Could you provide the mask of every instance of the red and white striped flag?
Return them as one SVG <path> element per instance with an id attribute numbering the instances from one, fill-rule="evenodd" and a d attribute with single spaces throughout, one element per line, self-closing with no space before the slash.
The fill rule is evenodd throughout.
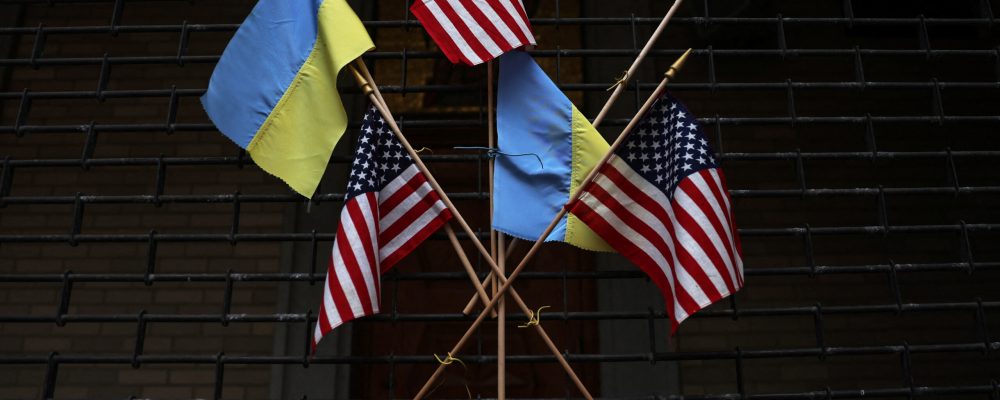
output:
<path id="1" fill-rule="evenodd" d="M 462 62 L 473 66 L 492 59 L 509 50 L 528 45 L 535 45 L 535 40 L 521 0 L 416 0 L 410 9 L 452 63 Z"/>
<path id="2" fill-rule="evenodd" d="M 607 163 L 601 167 L 594 181 L 584 187 L 581 197 L 570 206 L 570 212 L 585 223 L 621 254 L 640 267 L 655 283 L 663 294 L 671 320 L 671 334 L 691 314 L 739 290 L 743 285 L 743 267 L 740 243 L 724 178 L 704 135 L 684 105 L 667 93 L 655 103 Z"/>
<path id="3" fill-rule="evenodd" d="M 321 307 L 312 342 L 313 350 L 323 336 L 340 325 L 354 319 L 380 312 L 380 275 L 389 269 L 449 220 L 452 215 L 390 130 L 373 105 L 364 118 L 341 217 L 329 263 Z"/>

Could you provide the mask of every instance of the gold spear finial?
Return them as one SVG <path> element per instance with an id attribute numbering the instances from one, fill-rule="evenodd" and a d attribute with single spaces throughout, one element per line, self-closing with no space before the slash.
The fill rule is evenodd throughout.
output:
<path id="1" fill-rule="evenodd" d="M 359 87 L 366 96 L 372 94 L 374 90 L 371 85 L 358 70 L 353 64 L 348 66 L 352 73 Z"/>
<path id="2" fill-rule="evenodd" d="M 685 52 L 675 61 L 664 75 L 666 79 L 671 81 L 675 78 L 675 74 L 680 71 L 693 49 L 690 48 Z"/>

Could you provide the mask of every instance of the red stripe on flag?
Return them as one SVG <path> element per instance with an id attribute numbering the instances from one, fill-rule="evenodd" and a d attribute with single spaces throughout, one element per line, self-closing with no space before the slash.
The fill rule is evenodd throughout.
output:
<path id="1" fill-rule="evenodd" d="M 472 17 L 475 21 L 488 35 L 501 51 L 505 51 L 511 48 L 503 34 L 494 26 L 494 22 L 485 15 L 483 13 L 475 4 L 475 0 L 458 0 Z M 489 58 L 495 57 L 492 54 Z"/>
<path id="2" fill-rule="evenodd" d="M 701 268 L 697 262 L 679 240 L 677 230 L 666 211 L 666 207 L 671 207 L 676 217 L 677 206 L 675 200 L 668 204 L 661 204 L 646 194 L 643 190 L 636 186 L 625 176 L 615 168 L 619 163 L 624 168 L 630 168 L 622 160 L 616 162 L 612 161 L 604 172 L 627 196 L 652 214 L 667 227 L 673 242 L 673 247 L 680 265 L 696 282 L 710 300 L 715 301 L 721 296 L 708 276 L 705 270 Z M 687 224 L 681 223 L 682 227 L 690 233 L 691 227 Z M 692 313 L 700 308 L 695 305 L 694 311 L 685 306 L 685 310 Z M 595 191 L 599 187 L 595 185 L 590 190 Z"/>
<path id="3" fill-rule="evenodd" d="M 390 226 L 384 228 L 379 237 L 380 243 L 388 243 L 394 239 L 408 228 L 412 222 L 422 215 L 432 207 L 437 198 L 436 193 L 430 191 L 427 195 L 411 207 L 394 223 Z"/>
<path id="4" fill-rule="evenodd" d="M 410 238 L 393 253 L 385 257 L 382 261 L 382 271 L 383 273 L 389 270 L 399 261 L 411 252 L 428 237 L 444 225 L 447 221 L 451 219 L 452 215 L 448 209 L 445 209 L 429 223 L 418 231 L 414 232 Z"/>
<path id="5" fill-rule="evenodd" d="M 461 61 L 470 65 L 472 64 L 459 49 L 457 45 L 432 12 L 427 7 L 424 0 L 418 0 L 413 3 L 410 9 L 413 14 L 421 23 L 427 32 L 446 56 L 452 64 Z"/>
<path id="6" fill-rule="evenodd" d="M 664 256 L 668 263 L 674 258 L 665 240 L 672 240 L 672 237 L 663 238 L 652 229 L 640 218 L 615 199 L 599 185 L 593 184 L 587 192 L 600 201 L 605 208 L 656 247 Z M 621 178 L 620 182 L 614 180 L 608 175 L 604 175 L 610 180 L 632 200 L 647 199 L 651 204 L 644 205 L 641 201 L 636 201 L 636 205 L 644 209 L 657 208 L 660 215 L 667 216 L 661 207 L 656 206 L 656 202 L 650 198 L 631 182 L 614 168 L 608 168 L 607 173 L 616 175 Z M 656 271 L 648 270 L 654 268 L 660 271 L 667 270 L 674 279 L 674 288 L 677 292 L 679 301 L 687 312 L 692 307 L 697 307 L 697 303 L 677 280 L 677 274 L 673 273 L 670 265 L 659 266 L 649 258 L 650 265 L 643 267 L 638 261 L 632 260 L 637 264 L 649 275 L 655 278 Z M 669 218 L 657 218 L 671 236 L 675 236 Z M 609 225 L 609 229 L 615 229 Z M 604 231 L 600 235 L 604 237 Z"/>
<path id="7" fill-rule="evenodd" d="M 528 16 L 527 16 L 522 3 L 520 0 L 499 0 L 502 1 L 510 1 L 514 8 L 517 12 L 519 17 L 530 30 L 530 25 Z"/>
<path id="8" fill-rule="evenodd" d="M 376 290 L 376 294 L 375 298 L 380 302 L 381 296 L 381 283 L 380 276 L 382 271 L 380 268 L 381 261 L 379 259 L 378 243 L 379 231 L 379 219 L 378 200 L 375 192 L 367 192 L 369 211 L 374 219 L 370 228 L 373 232 L 369 232 L 369 240 L 374 240 L 376 243 L 370 248 L 373 253 L 371 259 L 377 261 L 369 265 L 374 281 L 374 285 Z"/>
<path id="9" fill-rule="evenodd" d="M 693 182 L 686 180 L 680 185 L 692 200 L 706 216 L 708 220 L 720 238 L 727 252 L 726 256 L 733 260 L 735 253 L 730 238 L 726 233 L 729 228 L 729 223 L 728 218 L 724 221 L 720 220 L 714 209 L 718 208 L 722 213 L 724 219 L 728 214 L 728 210 L 712 189 L 713 185 L 712 177 L 707 175 L 707 170 L 696 173 L 703 179 L 714 198 L 710 200 L 705 195 Z M 718 207 L 713 207 L 713 203 Z"/>
<path id="10" fill-rule="evenodd" d="M 380 215 L 387 215 L 392 212 L 395 208 L 411 194 L 427 181 L 423 174 L 418 172 L 397 189 L 384 198 L 379 200 L 379 209 Z M 432 190 L 431 192 L 436 196 L 436 192 Z"/>
<path id="11" fill-rule="evenodd" d="M 681 302 L 681 309 L 688 309 L 682 304 L 687 302 L 694 304 L 694 300 L 685 294 L 678 293 L 677 300 L 673 295 L 666 277 L 663 271 L 654 271 L 659 269 L 654 261 L 641 249 L 622 235 L 606 220 L 597 212 L 582 201 L 577 201 L 572 207 L 570 212 L 586 224 L 593 230 L 599 233 L 601 237 L 619 253 L 638 266 L 650 277 L 660 290 L 667 306 L 667 311 L 671 318 L 671 334 L 675 331 L 679 324 L 675 314 L 675 302 Z"/>
<path id="12" fill-rule="evenodd" d="M 502 21 L 496 21 L 505 25 L 514 33 L 520 45 L 518 47 L 526 45 L 531 43 L 531 38 L 526 37 L 522 31 L 515 18 L 523 18 L 525 25 L 530 27 L 527 19 L 519 15 L 517 16 L 511 16 L 505 7 L 504 7 L 497 1 L 487 1 L 486 4 L 493 9 L 496 14 L 500 17 Z M 520 8 L 517 4 L 514 8 Z"/>
<path id="13" fill-rule="evenodd" d="M 344 238 L 344 240 L 335 240 L 335 245 L 337 245 L 341 256 L 341 261 L 351 281 L 347 283 L 352 285 L 357 295 L 357 300 L 363 308 L 363 315 L 368 315 L 372 313 L 372 310 L 366 284 L 360 271 L 360 267 L 357 258 L 351 245 L 341 224 L 337 236 L 339 238 Z M 356 317 L 352 309 L 350 316 Z M 347 205 L 354 203 L 356 201 L 349 201 Z M 354 225 L 353 221 L 349 222 Z"/>
<path id="14" fill-rule="evenodd" d="M 372 237 L 370 236 L 371 230 L 376 222 L 374 220 L 378 214 L 370 211 L 373 220 L 366 219 L 359 205 L 357 202 L 351 202 L 355 205 L 348 209 L 354 222 L 365 253 L 365 255 L 369 262 L 369 266 L 376 266 L 376 261 L 377 253 L 375 248 L 377 244 L 372 242 Z M 368 199 L 368 203 L 372 205 L 376 200 L 373 192 L 369 192 L 362 195 Z M 372 275 L 377 277 L 378 273 Z"/>
<path id="15" fill-rule="evenodd" d="M 452 23 L 469 46 L 481 60 L 488 60 L 494 57 L 482 44 L 451 6 L 448 1 L 437 1 L 436 3 L 442 11 Z"/>
<path id="16" fill-rule="evenodd" d="M 707 199 L 697 185 L 690 178 L 684 180 L 679 186 L 705 216 L 722 245 L 725 252 L 720 254 L 715 245 L 710 243 L 713 254 L 718 254 L 721 261 L 718 265 L 720 269 L 724 268 L 733 271 L 732 276 L 728 274 L 722 274 L 732 294 L 740 286 L 738 276 L 735 283 L 732 277 L 738 275 L 737 262 L 730 235 L 726 234 L 728 223 L 720 220 L 712 204 L 713 202 L 725 216 L 726 212 L 725 206 L 719 198 Z M 712 176 L 705 176 L 707 170 L 696 173 L 710 187 L 714 185 L 710 181 Z M 706 240 L 710 239 L 707 233 L 700 229 L 706 236 Z"/>
<path id="17" fill-rule="evenodd" d="M 334 265 L 334 260 L 331 254 L 327 275 L 327 287 L 331 295 L 332 300 L 342 323 L 354 319 L 353 312 L 342 288 L 342 283 L 337 276 Z M 335 243 L 339 240 L 335 239 Z M 331 329 L 336 328 L 331 326 Z"/>
<path id="18" fill-rule="evenodd" d="M 672 201 L 673 210 L 681 229 L 685 230 L 694 241 L 695 246 L 710 258 L 711 264 L 707 265 L 698 262 L 692 253 L 693 249 L 687 248 L 691 243 L 682 243 L 675 232 L 675 248 L 678 254 L 678 259 L 684 268 L 696 281 L 710 301 L 715 301 L 722 297 L 721 293 L 708 275 L 708 270 L 724 267 L 722 260 L 712 248 L 712 244 L 685 208 L 681 207 L 676 201 Z M 734 288 L 730 286 L 728 291 L 732 292 Z M 724 276 L 728 274 L 718 274 Z"/>

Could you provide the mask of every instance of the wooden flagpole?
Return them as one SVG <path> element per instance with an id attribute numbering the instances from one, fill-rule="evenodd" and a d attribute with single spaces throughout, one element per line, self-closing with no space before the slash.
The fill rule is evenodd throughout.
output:
<path id="1" fill-rule="evenodd" d="M 581 194 L 580 188 L 586 187 L 593 180 L 597 173 L 607 162 L 641 118 L 649 109 L 663 91 L 668 83 L 681 68 L 691 52 L 690 48 L 668 70 L 659 84 L 652 94 L 633 117 L 591 172 L 587 176 L 579 186 L 577 192 L 572 194 L 566 205 L 571 204 L 577 200 Z M 551 232 L 567 211 L 565 205 L 551 221 L 549 225 L 506 279 L 501 279 L 503 282 L 492 299 L 480 313 L 453 348 L 450 354 L 457 354 L 495 305 L 500 297 L 505 293 L 526 265 L 538 250 L 545 239 Z M 440 376 L 444 366 L 440 365 L 428 380 L 415 398 L 420 399 L 429 391 L 432 384 Z M 512 292 L 512 298 L 518 299 Z M 540 329 L 540 324 L 534 326 Z"/>
<path id="2" fill-rule="evenodd" d="M 624 90 L 628 82 L 635 74 L 639 66 L 664 30 L 667 25 L 679 8 L 683 0 L 676 0 L 668 10 L 664 17 L 661 21 L 624 75 L 615 85 L 614 90 L 592 123 L 595 128 L 600 125 L 614 103 Z"/>
<path id="3" fill-rule="evenodd" d="M 498 353 L 497 366 L 498 373 L 497 380 L 497 396 L 498 400 L 505 400 L 506 392 L 506 374 L 505 370 L 506 364 L 506 312 L 504 294 L 499 294 L 501 297 L 498 303 L 497 308 L 498 319 L 497 320 L 498 327 L 497 336 L 498 346 L 497 355 Z M 498 257 L 497 262 L 502 273 L 505 273 L 505 266 L 506 262 L 505 251 L 506 250 L 505 237 L 504 233 L 498 233 L 497 237 Z M 494 284 L 494 289 L 498 286 Z"/>
<path id="4" fill-rule="evenodd" d="M 505 258 L 509 258 L 515 249 L 520 239 L 513 236 L 507 244 L 504 254 Z M 470 314 L 473 310 L 475 306 L 479 301 L 478 297 L 474 295 L 467 304 L 463 310 L 462 313 L 466 315 Z M 493 273 L 491 271 L 484 281 L 483 286 L 487 288 L 491 288 L 493 284 Z"/>
<path id="5" fill-rule="evenodd" d="M 604 104 L 598 114 L 592 122 L 592 127 L 597 128 L 603 120 L 636 72 L 639 66 L 664 30 L 667 25 L 679 8 L 683 0 L 676 0 L 674 2 L 635 59 L 621 79 L 615 83 L 614 90 Z M 464 310 L 463 308 L 463 313 L 467 315 L 471 313 L 476 301 L 475 293 Z M 492 283 L 492 271 L 485 280 Z M 491 194 L 491 213 L 492 211 L 492 192 Z"/>
<path id="6" fill-rule="evenodd" d="M 497 327 L 497 399 L 502 400 L 506 399 L 505 382 L 505 361 L 506 353 L 505 345 L 506 311 L 504 299 L 501 298 L 496 309 Z M 501 273 L 505 273 L 503 259 L 502 236 L 492 226 L 492 222 L 494 203 L 494 183 L 495 157 L 490 157 L 488 163 L 489 205 L 490 236 L 491 254 L 493 258 L 497 263 Z M 494 64 L 490 59 L 487 63 L 488 129 L 488 148 L 495 148 L 497 140 L 496 131 L 494 84 Z M 495 276 L 491 281 L 493 291 L 498 287 Z"/>
<path id="7" fill-rule="evenodd" d="M 469 262 L 465 261 L 463 265 L 473 282 L 474 287 L 479 300 L 484 304 L 488 304 L 490 297 L 486 292 L 484 287 L 480 282 L 476 273 Z M 373 95 L 384 109 L 383 117 L 387 120 L 395 121 L 388 107 L 387 103 L 376 86 L 372 83 L 370 96 Z M 375 82 L 366 66 L 361 69 L 361 73 L 368 82 Z M 451 237 L 455 235 L 450 223 L 446 223 L 444 227 L 446 234 Z M 467 257 L 464 251 L 459 244 L 456 251 L 461 259 Z M 496 317 L 495 310 L 490 317 Z M 457 210 L 452 210 L 453 214 L 457 214 Z M 475 301 L 477 297 L 475 295 L 473 299 Z M 374 103 L 376 101 L 369 99 Z M 457 243 L 457 237 L 454 242 Z M 425 175 L 429 175 L 428 171 Z"/>
<path id="8" fill-rule="evenodd" d="M 454 218 L 469 237 L 480 253 L 484 257 L 502 286 L 499 292 L 505 292 L 509 285 L 506 278 L 490 255 L 437 182 L 403 134 L 387 109 L 375 84 L 362 59 L 358 58 L 355 65 L 349 65 L 359 86 L 378 110 L 396 137 L 412 159 L 420 172 L 424 174 L 432 188 L 437 192 L 442 201 L 452 213 Z M 567 373 L 584 397 L 589 400 L 594 399 L 540 324 L 535 324 L 534 328 Z M 442 373 L 445 365 L 441 364 L 415 398 L 422 398 L 430 390 L 430 386 Z M 526 315 L 533 316 L 534 312 L 527 306 L 516 291 L 510 291 L 510 296 Z M 488 311 L 492 311 L 497 299 L 495 297 L 487 303 L 483 313 L 478 316 L 476 327 L 481 323 Z M 459 340 L 462 346 L 471 335 L 471 329 Z M 459 354 L 457 348 L 449 354 Z M 467 262 L 468 258 L 459 257 Z M 474 284 L 479 285 L 478 279 Z"/>

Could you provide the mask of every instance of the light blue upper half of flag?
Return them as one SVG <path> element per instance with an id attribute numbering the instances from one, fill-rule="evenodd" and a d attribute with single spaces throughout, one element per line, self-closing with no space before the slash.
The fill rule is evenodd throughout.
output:
<path id="1" fill-rule="evenodd" d="M 573 105 L 526 52 L 512 51 L 501 56 L 497 107 L 497 123 L 499 151 L 509 154 L 536 153 L 543 163 L 533 156 L 497 156 L 495 163 L 493 228 L 513 236 L 534 241 L 540 236 L 556 214 L 568 200 L 572 159 L 572 145 L 571 130 Z M 566 236 L 567 217 L 565 215 L 545 241 L 562 241 Z"/>
<path id="2" fill-rule="evenodd" d="M 289 86 L 312 51 L 317 37 L 317 14 L 323 0 L 260 0 L 238 29 L 215 68 L 209 83 L 209 87 L 202 100 L 205 109 L 219 130 L 240 146 L 246 148 Z"/>

